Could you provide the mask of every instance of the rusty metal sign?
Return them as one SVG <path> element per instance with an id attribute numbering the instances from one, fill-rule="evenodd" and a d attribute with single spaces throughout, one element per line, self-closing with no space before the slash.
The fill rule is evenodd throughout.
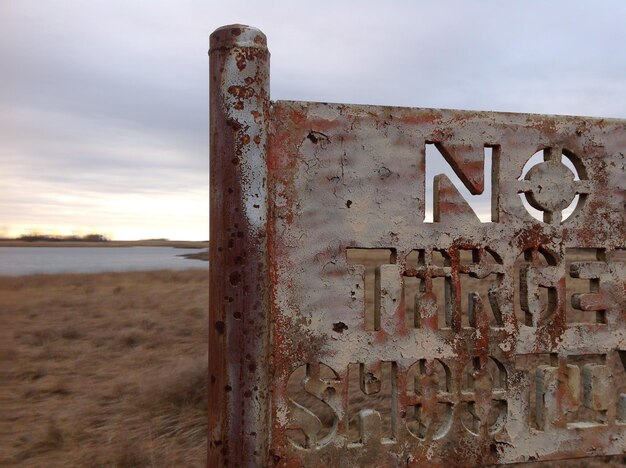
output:
<path id="1" fill-rule="evenodd" d="M 269 55 L 264 34 L 253 28 L 237 25 L 220 28 L 210 38 L 211 187 L 209 382 L 209 466 L 421 466 L 426 464 L 468 466 L 624 454 L 626 450 L 626 276 L 625 177 L 626 121 L 613 119 L 280 101 L 269 100 Z M 457 178 L 439 173 L 429 180 L 430 154 L 437 155 Z M 482 210 L 473 208 L 488 186 L 492 196 L 481 198 Z"/>

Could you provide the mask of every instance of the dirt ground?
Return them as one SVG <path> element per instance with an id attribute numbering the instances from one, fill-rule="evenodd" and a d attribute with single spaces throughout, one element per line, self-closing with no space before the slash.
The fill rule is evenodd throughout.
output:
<path id="1" fill-rule="evenodd" d="M 1 366 L 0 407 L 0 466 L 82 466 L 135 467 L 206 466 L 208 270 L 93 274 L 36 275 L 23 277 L 0 277 L 0 360 Z"/>

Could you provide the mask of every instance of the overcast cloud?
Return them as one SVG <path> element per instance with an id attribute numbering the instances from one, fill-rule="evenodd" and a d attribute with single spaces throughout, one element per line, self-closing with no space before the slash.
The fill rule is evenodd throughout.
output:
<path id="1" fill-rule="evenodd" d="M 69 232 L 101 231 L 118 238 L 156 237 L 208 239 L 207 191 L 208 181 L 208 71 L 207 48 L 209 34 L 219 26 L 236 22 L 254 25 L 266 33 L 272 55 L 271 98 L 320 101 L 580 115 L 626 118 L 626 3 L 622 1 L 375 1 L 262 2 L 224 1 L 106 1 L 1 0 L 0 11 L 0 233 L 18 234 L 31 230 Z"/>

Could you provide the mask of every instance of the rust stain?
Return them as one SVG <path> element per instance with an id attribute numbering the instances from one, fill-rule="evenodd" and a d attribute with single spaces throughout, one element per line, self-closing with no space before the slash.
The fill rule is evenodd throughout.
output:
<path id="1" fill-rule="evenodd" d="M 209 335 L 209 466 L 476 466 L 623 454 L 626 450 L 626 287 L 624 201 L 625 120 L 282 101 L 269 101 L 269 55 L 261 32 L 237 24 L 216 31 L 211 42 L 211 305 Z M 434 144 L 472 195 L 482 193 L 488 177 L 492 177 L 491 222 L 483 222 L 446 176 L 426 181 L 426 144 Z M 594 259 L 570 263 L 569 254 L 579 248 L 597 252 Z M 521 169 L 537 151 L 543 151 L 545 161 L 521 177 Z M 484 150 L 493 148 L 493 174 L 484 174 Z M 434 222 L 425 222 L 427 189 L 434 201 Z M 363 250 L 361 263 L 348 260 L 348 248 Z M 563 156 L 576 166 L 577 180 L 561 164 Z M 573 312 L 596 317 L 596 322 L 575 322 Z M 574 211 L 566 220 L 563 208 L 578 195 Z M 390 253 L 382 260 L 367 255 L 370 249 Z M 542 219 L 535 219 L 523 200 L 541 212 Z M 572 285 L 587 288 L 572 296 Z"/>

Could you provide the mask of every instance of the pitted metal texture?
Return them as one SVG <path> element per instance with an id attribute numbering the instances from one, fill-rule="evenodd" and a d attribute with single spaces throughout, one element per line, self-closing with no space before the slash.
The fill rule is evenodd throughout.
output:
<path id="1" fill-rule="evenodd" d="M 237 25 L 219 29 L 220 46 L 212 56 L 212 83 L 211 204 L 210 417 L 209 460 L 215 465 L 253 466 L 474 466 L 621 454 L 626 453 L 626 121 L 614 119 L 282 101 L 269 101 L 268 57 L 264 36 L 252 28 Z M 438 173 L 428 179 L 431 152 L 437 152 L 456 177 Z M 478 211 L 470 201 L 490 188 L 491 194 Z"/>

